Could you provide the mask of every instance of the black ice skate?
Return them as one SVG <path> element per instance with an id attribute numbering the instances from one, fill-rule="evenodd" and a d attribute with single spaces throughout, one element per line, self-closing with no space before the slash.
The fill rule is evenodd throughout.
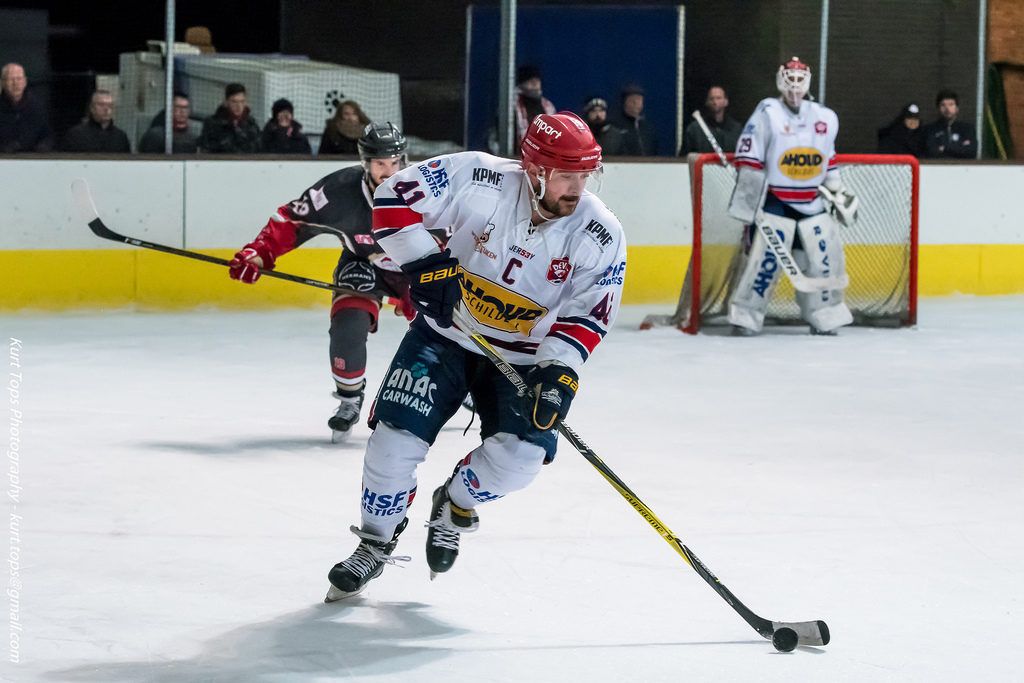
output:
<path id="1" fill-rule="evenodd" d="M 410 561 L 412 557 L 391 555 L 397 545 L 398 537 L 408 524 L 407 517 L 399 524 L 390 540 L 362 531 L 353 525 L 350 530 L 362 540 L 350 557 L 334 566 L 330 571 L 328 576 L 331 586 L 325 598 L 325 603 L 329 603 L 358 594 L 364 589 L 368 582 L 381 574 L 386 564 L 395 564 L 400 561 Z"/>
<path id="2" fill-rule="evenodd" d="M 427 525 L 426 557 L 431 571 L 431 581 L 440 573 L 448 571 L 453 565 L 458 554 L 460 534 L 476 531 L 479 526 L 479 518 L 474 509 L 464 509 L 452 503 L 447 492 L 451 478 L 435 491 L 433 495 L 430 521 Z"/>
<path id="3" fill-rule="evenodd" d="M 331 395 L 338 399 L 340 403 L 334 415 L 328 421 L 328 425 L 332 430 L 332 443 L 339 443 L 347 439 L 353 427 L 359 418 L 363 397 L 361 392 L 357 395 L 349 396 L 335 392 Z"/>

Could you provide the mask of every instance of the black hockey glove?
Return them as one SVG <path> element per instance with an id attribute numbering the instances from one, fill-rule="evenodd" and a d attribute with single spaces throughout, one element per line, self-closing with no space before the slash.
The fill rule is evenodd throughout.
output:
<path id="1" fill-rule="evenodd" d="M 451 327 L 454 308 L 461 298 L 461 285 L 457 259 L 451 256 L 450 250 L 446 249 L 441 252 L 431 254 L 403 265 L 402 270 L 410 279 L 410 298 L 415 309 L 424 315 L 433 318 L 438 325 L 445 328 Z"/>
<path id="2" fill-rule="evenodd" d="M 551 364 L 543 367 L 536 366 L 527 374 L 526 381 L 534 395 L 528 398 L 528 412 L 534 426 L 541 431 L 546 431 L 556 426 L 557 421 L 565 418 L 578 388 L 578 374 L 569 367 L 557 364 Z"/>

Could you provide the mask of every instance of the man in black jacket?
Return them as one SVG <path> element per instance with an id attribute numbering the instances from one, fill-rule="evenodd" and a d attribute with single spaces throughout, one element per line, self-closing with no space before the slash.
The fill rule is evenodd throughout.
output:
<path id="1" fill-rule="evenodd" d="M 977 155 L 977 138 L 973 126 L 967 122 L 958 120 L 959 109 L 957 94 L 951 90 L 941 90 L 936 97 L 936 104 L 939 114 L 939 119 L 925 127 L 923 134 L 925 149 L 925 156 L 929 158 L 943 158 L 974 159 Z"/>
<path id="2" fill-rule="evenodd" d="M 888 125 L 878 130 L 878 152 L 886 154 L 909 154 L 919 158 L 923 153 L 923 142 L 922 138 L 923 130 L 920 126 L 920 107 L 914 103 L 910 103 L 903 108 L 898 116 Z"/>
<path id="3" fill-rule="evenodd" d="M 91 95 L 88 115 L 82 122 L 67 131 L 62 147 L 63 151 L 79 153 L 130 153 L 130 145 L 126 133 L 113 124 L 114 102 L 112 92 L 105 90 L 97 90 Z"/>
<path id="4" fill-rule="evenodd" d="M 260 130 L 258 124 L 252 117 L 247 102 L 245 86 L 239 83 L 231 83 L 226 86 L 224 103 L 218 107 L 217 111 L 204 122 L 199 144 L 200 151 L 210 153 L 245 154 L 258 152 L 260 143 Z"/>
<path id="5" fill-rule="evenodd" d="M 302 154 L 308 156 L 312 154 L 311 146 L 302 130 L 302 125 L 294 117 L 294 111 L 292 103 L 284 97 L 275 101 L 272 106 L 272 116 L 263 129 L 261 137 L 261 152 L 271 154 Z"/>
<path id="6" fill-rule="evenodd" d="M 172 99 L 172 154 L 196 154 L 198 137 L 189 129 L 190 103 L 189 97 L 182 92 L 175 92 Z M 140 141 L 139 148 L 139 153 L 156 153 L 161 154 L 165 152 L 165 112 L 161 111 L 154 118 L 153 122 Z"/>
<path id="7" fill-rule="evenodd" d="M 645 92 L 639 85 L 632 84 L 624 88 L 621 94 L 622 102 L 622 118 L 613 124 L 623 131 L 621 154 L 628 156 L 649 156 L 658 154 L 658 145 L 655 131 L 652 124 L 643 116 Z"/>
<path id="8" fill-rule="evenodd" d="M 601 97 L 590 97 L 586 102 L 583 108 L 583 116 L 595 139 L 602 148 L 602 153 L 604 157 L 622 155 L 622 131 L 612 125 L 607 119 L 607 102 Z"/>
<path id="9" fill-rule="evenodd" d="M 733 151 L 738 141 L 742 127 L 740 123 L 726 114 L 729 103 L 727 95 L 723 87 L 715 85 L 709 88 L 702 113 L 706 123 L 721 148 L 727 151 Z M 697 121 L 691 121 L 685 130 L 683 143 L 678 156 L 685 156 L 690 153 L 712 153 L 714 149 Z"/>
<path id="10" fill-rule="evenodd" d="M 20 64 L 10 63 L 0 68 L 0 153 L 35 152 L 49 151 L 52 147 L 52 136 L 46 113 L 42 104 L 27 91 L 27 80 L 24 69 Z"/>

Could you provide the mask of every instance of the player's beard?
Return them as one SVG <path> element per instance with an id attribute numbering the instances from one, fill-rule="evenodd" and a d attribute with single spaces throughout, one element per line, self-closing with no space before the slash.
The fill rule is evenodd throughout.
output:
<path id="1" fill-rule="evenodd" d="M 540 200 L 539 205 L 547 212 L 555 217 L 563 217 L 571 215 L 579 204 L 580 196 L 562 195 L 553 202 L 549 201 L 546 196 Z"/>

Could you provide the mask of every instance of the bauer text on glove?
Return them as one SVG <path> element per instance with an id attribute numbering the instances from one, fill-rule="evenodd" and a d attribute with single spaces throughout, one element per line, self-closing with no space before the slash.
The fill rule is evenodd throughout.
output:
<path id="1" fill-rule="evenodd" d="M 546 366 L 535 366 L 529 373 L 526 381 L 533 394 L 529 399 L 528 411 L 534 426 L 543 431 L 553 428 L 559 420 L 565 419 L 578 387 L 578 374 L 569 367 L 553 363 Z"/>
<path id="2" fill-rule="evenodd" d="M 412 304 L 418 312 L 433 319 L 440 327 L 451 327 L 454 307 L 461 300 L 461 285 L 457 259 L 451 256 L 449 249 L 433 253 L 403 265 L 402 269 L 410 279 L 409 294 Z"/>

